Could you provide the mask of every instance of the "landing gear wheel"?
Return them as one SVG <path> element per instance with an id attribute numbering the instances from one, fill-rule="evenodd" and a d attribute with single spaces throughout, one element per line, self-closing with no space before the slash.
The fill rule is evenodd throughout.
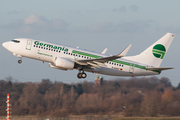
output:
<path id="1" fill-rule="evenodd" d="M 21 64 L 22 62 L 22 60 L 18 60 L 18 63 Z"/>
<path id="2" fill-rule="evenodd" d="M 77 76 L 79 79 L 82 78 L 82 73 L 78 73 Z"/>
<path id="3" fill-rule="evenodd" d="M 86 78 L 87 74 L 86 73 L 82 73 L 82 78 Z"/>

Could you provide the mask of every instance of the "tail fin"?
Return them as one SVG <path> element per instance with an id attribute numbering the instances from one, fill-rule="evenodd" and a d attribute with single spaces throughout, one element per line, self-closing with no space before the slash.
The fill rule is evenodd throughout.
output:
<path id="1" fill-rule="evenodd" d="M 138 62 L 144 64 L 151 66 L 158 67 L 159 67 L 164 57 L 167 52 L 170 45 L 175 35 L 176 34 L 168 33 L 165 35 L 156 42 L 149 47 L 144 51 L 138 55 L 130 57 L 127 57 L 127 59 Z"/>

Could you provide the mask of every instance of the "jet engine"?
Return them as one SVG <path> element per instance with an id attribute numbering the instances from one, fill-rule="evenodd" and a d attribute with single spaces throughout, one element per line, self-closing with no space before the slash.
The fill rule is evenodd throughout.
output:
<path id="1" fill-rule="evenodd" d="M 55 66 L 61 69 L 73 70 L 75 63 L 72 61 L 68 59 L 59 57 L 56 57 L 54 60 L 54 66 Z"/>

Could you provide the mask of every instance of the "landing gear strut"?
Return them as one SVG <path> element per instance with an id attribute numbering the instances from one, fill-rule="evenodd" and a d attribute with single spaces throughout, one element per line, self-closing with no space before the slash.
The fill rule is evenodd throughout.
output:
<path id="1" fill-rule="evenodd" d="M 82 73 L 80 69 L 79 72 L 77 75 L 77 76 L 79 79 L 82 78 L 86 78 L 87 76 L 86 72 L 85 74 L 83 70 Z"/>
<path id="2" fill-rule="evenodd" d="M 13 55 L 19 58 L 18 63 L 21 64 L 22 62 L 22 56 L 15 53 L 13 53 Z"/>

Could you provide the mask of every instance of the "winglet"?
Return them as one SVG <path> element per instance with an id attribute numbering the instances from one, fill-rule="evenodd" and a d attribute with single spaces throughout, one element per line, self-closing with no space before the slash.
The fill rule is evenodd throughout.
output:
<path id="1" fill-rule="evenodd" d="M 129 45 L 119 54 L 116 56 L 124 57 L 127 53 L 132 45 L 131 44 Z"/>
<path id="2" fill-rule="evenodd" d="M 103 52 L 100 54 L 105 54 L 107 50 L 107 48 L 105 48 Z"/>

